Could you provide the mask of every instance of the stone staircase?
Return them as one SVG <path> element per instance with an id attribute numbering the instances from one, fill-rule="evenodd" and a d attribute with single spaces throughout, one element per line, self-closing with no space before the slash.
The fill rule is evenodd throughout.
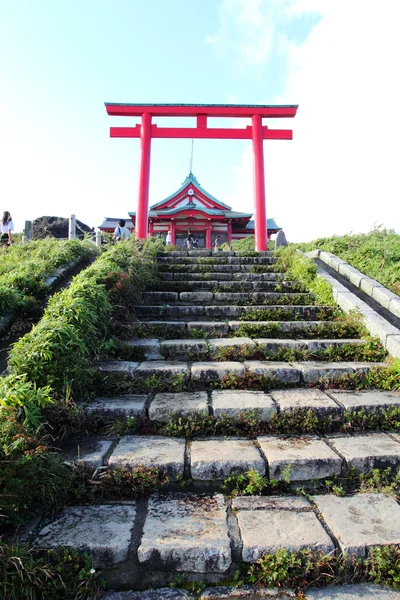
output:
<path id="1" fill-rule="evenodd" d="M 341 378 L 363 373 L 383 363 L 362 360 L 366 341 L 358 338 L 355 329 L 337 320 L 334 307 L 316 305 L 313 296 L 296 281 L 286 281 L 272 252 L 246 254 L 197 250 L 165 253 L 159 256 L 160 289 L 145 293 L 142 305 L 134 307 L 138 320 L 132 320 L 124 332 L 125 343 L 139 360 L 104 362 L 99 365 L 105 392 L 86 407 L 87 418 L 99 421 L 134 418 L 139 427 L 137 433 L 117 437 L 93 436 L 84 441 L 70 442 L 66 457 L 92 469 L 156 467 L 171 479 L 163 490 L 145 499 L 66 508 L 59 518 L 39 531 L 35 544 L 47 547 L 69 546 L 87 550 L 106 577 L 111 589 L 139 589 L 165 586 L 183 575 L 187 581 L 203 581 L 210 584 L 230 579 L 241 563 L 255 563 L 263 553 L 283 547 L 293 551 L 308 547 L 326 552 L 343 551 L 363 557 L 371 545 L 400 544 L 400 509 L 395 500 L 384 494 L 359 494 L 341 497 L 313 491 L 317 483 L 333 476 L 344 477 L 352 467 L 364 473 L 373 468 L 400 467 L 400 435 L 392 432 L 348 433 L 344 431 L 322 434 L 287 430 L 284 435 L 270 429 L 279 416 L 295 416 L 299 410 L 323 422 L 338 423 L 360 410 L 377 413 L 400 404 L 400 393 L 371 390 L 356 391 L 339 389 Z M 285 495 L 228 497 L 224 492 L 223 479 L 250 471 L 258 476 L 287 486 Z M 209 435 L 182 437 L 162 429 L 183 420 L 205 420 Z M 307 497 L 296 496 L 296 485 L 309 489 Z M 115 393 L 123 379 L 123 393 Z"/>

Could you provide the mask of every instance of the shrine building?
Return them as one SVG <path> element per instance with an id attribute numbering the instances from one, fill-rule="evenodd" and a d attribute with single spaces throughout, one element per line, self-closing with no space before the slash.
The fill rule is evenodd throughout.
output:
<path id="1" fill-rule="evenodd" d="M 211 248 L 218 234 L 221 243 L 241 239 L 254 234 L 254 223 L 251 213 L 233 212 L 230 207 L 217 199 L 202 188 L 195 176 L 191 172 L 178 190 L 168 197 L 150 207 L 148 218 L 148 232 L 152 237 L 161 234 L 164 238 L 170 229 L 172 244 L 179 246 L 184 246 L 189 230 L 198 241 L 200 248 Z M 120 220 L 116 218 L 105 218 L 99 229 L 103 231 L 112 233 Z M 268 238 L 277 233 L 280 229 L 273 219 L 267 219 Z M 126 219 L 126 225 L 132 232 L 135 228 L 136 212 L 128 212 L 131 222 Z"/>

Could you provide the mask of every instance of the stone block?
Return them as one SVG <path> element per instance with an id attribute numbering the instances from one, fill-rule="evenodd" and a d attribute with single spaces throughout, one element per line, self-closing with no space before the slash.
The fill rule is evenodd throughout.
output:
<path id="1" fill-rule="evenodd" d="M 180 600 L 188 598 L 188 592 L 182 589 L 160 588 L 151 590 L 139 591 L 111 592 L 102 593 L 102 600 Z"/>
<path id="2" fill-rule="evenodd" d="M 133 501 L 128 505 L 111 505 L 68 507 L 64 510 L 59 518 L 42 529 L 34 543 L 34 547 L 60 549 L 67 547 L 88 553 L 96 566 L 109 568 L 123 561 L 127 558 L 130 547 L 131 535 L 136 515 L 136 506 Z"/>
<path id="3" fill-rule="evenodd" d="M 180 339 L 178 340 L 168 340 L 161 342 L 160 347 L 161 354 L 165 357 L 173 359 L 188 359 L 192 356 L 197 355 L 208 355 L 208 343 L 203 339 Z"/>
<path id="4" fill-rule="evenodd" d="M 268 352 L 272 355 L 274 355 L 281 350 L 299 350 L 307 348 L 307 342 L 303 340 L 286 339 L 264 338 L 258 338 L 253 340 L 257 345 L 261 346 L 262 349 Z"/>
<path id="5" fill-rule="evenodd" d="M 399 297 L 391 300 L 389 307 L 390 312 L 391 312 L 395 315 L 400 318 L 400 297 Z"/>
<path id="6" fill-rule="evenodd" d="M 341 551 L 355 556 L 364 557 L 370 547 L 400 544 L 400 508 L 394 499 L 384 494 L 359 494 L 349 497 L 339 497 L 332 495 L 313 496 L 313 498 L 327 525 L 338 541 Z"/>
<path id="7" fill-rule="evenodd" d="M 208 587 L 200 595 L 199 600 L 237 600 L 241 599 L 256 600 L 268 598 L 270 599 L 287 600 L 294 599 L 296 596 L 295 591 L 285 588 L 284 592 L 281 588 L 260 588 L 253 586 L 229 587 L 231 586 L 219 586 L 215 587 Z"/>
<path id="8" fill-rule="evenodd" d="M 276 415 L 277 411 L 275 404 L 270 396 L 260 391 L 234 390 L 221 390 L 212 392 L 212 404 L 214 416 L 218 418 L 222 416 L 227 415 L 237 420 L 241 413 L 250 411 L 258 413 L 260 421 L 265 422 L 269 421 Z"/>
<path id="9" fill-rule="evenodd" d="M 211 357 L 214 357 L 218 356 L 220 349 L 234 348 L 239 351 L 241 346 L 245 346 L 255 348 L 255 343 L 248 337 L 239 337 L 235 338 L 223 338 L 209 339 L 208 342 L 210 354 Z"/>
<path id="10" fill-rule="evenodd" d="M 300 410 L 311 410 L 321 417 L 326 417 L 330 416 L 334 418 L 340 418 L 343 413 L 343 409 L 331 398 L 319 389 L 308 389 L 296 388 L 298 389 L 276 390 L 271 390 L 270 395 L 277 404 L 281 412 Z"/>
<path id="11" fill-rule="evenodd" d="M 296 496 L 238 496 L 232 500 L 232 508 L 235 510 L 255 510 L 276 509 L 299 512 L 312 512 L 313 510 L 309 501 L 302 497 Z"/>
<path id="12" fill-rule="evenodd" d="M 348 264 L 342 263 L 339 267 L 339 273 L 345 277 L 354 285 L 359 288 L 361 281 L 365 276 L 359 271 L 353 267 Z"/>
<path id="13" fill-rule="evenodd" d="M 143 349 L 146 360 L 159 360 L 163 358 L 160 352 L 160 342 L 158 339 L 142 338 L 138 338 L 127 341 L 127 345 L 138 348 Z"/>
<path id="14" fill-rule="evenodd" d="M 252 469 L 262 475 L 265 475 L 265 463 L 258 449 L 252 441 L 239 439 L 214 439 L 212 440 L 203 440 L 193 441 L 191 445 L 191 475 L 194 480 L 202 480 L 209 481 L 215 479 L 224 479 L 232 474 L 240 474 Z"/>
<path id="15" fill-rule="evenodd" d="M 354 391 L 328 390 L 327 394 L 343 406 L 346 411 L 354 411 L 365 410 L 366 412 L 377 411 L 393 406 L 400 406 L 400 392 L 396 392 L 376 390 Z"/>
<path id="16" fill-rule="evenodd" d="M 318 249 L 310 251 L 309 251 L 305 253 L 304 254 L 305 257 L 310 258 L 310 259 L 319 258 L 320 252 L 322 252 Z"/>
<path id="17" fill-rule="evenodd" d="M 358 346 L 365 344 L 365 341 L 360 339 L 346 339 L 323 339 L 307 340 L 305 341 L 307 348 L 311 351 L 320 351 L 325 350 L 331 347 Z"/>
<path id="18" fill-rule="evenodd" d="M 352 585 L 336 586 L 331 586 L 323 588 L 309 588 L 306 593 L 306 600 L 400 600 L 400 592 L 392 589 L 371 584 L 350 584 Z"/>
<path id="19" fill-rule="evenodd" d="M 149 408 L 149 416 L 150 420 L 165 423 L 169 422 L 174 415 L 179 415 L 185 417 L 191 416 L 208 415 L 208 400 L 206 391 L 198 392 L 166 393 L 160 393 L 156 394 Z"/>
<path id="20" fill-rule="evenodd" d="M 219 381 L 227 375 L 232 374 L 239 377 L 244 375 L 245 371 L 245 368 L 243 364 L 239 362 L 227 361 L 215 362 L 209 361 L 211 362 L 193 362 L 191 369 L 192 380 L 196 382 L 206 382 Z"/>
<path id="21" fill-rule="evenodd" d="M 275 553 L 279 548 L 284 548 L 291 552 L 296 552 L 307 547 L 327 554 L 334 551 L 334 544 L 313 512 L 304 512 L 274 508 L 259 509 L 253 510 L 240 510 L 236 509 L 236 513 L 243 543 L 242 558 L 244 562 L 254 563 L 265 553 Z"/>
<path id="22" fill-rule="evenodd" d="M 129 376 L 133 376 L 133 374 L 137 369 L 139 367 L 139 363 L 135 362 L 127 361 L 105 361 L 103 362 L 98 362 L 97 366 L 100 371 L 107 373 L 119 373 L 124 374 Z"/>
<path id="23" fill-rule="evenodd" d="M 245 361 L 244 365 L 250 372 L 272 378 L 277 382 L 284 383 L 297 383 L 300 379 L 300 374 L 298 369 L 284 362 L 260 361 Z"/>
<path id="24" fill-rule="evenodd" d="M 115 469 L 118 467 L 133 469 L 138 467 L 157 468 L 160 472 L 164 472 L 170 477 L 177 479 L 181 479 L 183 475 L 184 467 L 185 440 L 160 436 L 124 436 L 120 440 L 110 457 L 108 463 L 110 468 Z"/>
<path id="25" fill-rule="evenodd" d="M 212 496 L 198 496 L 189 494 L 163 495 L 154 495 L 149 499 L 147 516 L 144 525 L 142 539 L 137 552 L 139 562 L 152 569 L 167 571 L 172 570 L 199 573 L 225 573 L 229 568 L 232 561 L 231 556 L 230 539 L 228 535 L 227 517 L 226 508 L 223 496 L 219 494 Z"/>
<path id="26" fill-rule="evenodd" d="M 153 291 L 151 292 L 145 292 L 143 295 L 145 301 L 152 302 L 159 302 L 163 303 L 172 302 L 176 302 L 178 299 L 178 292 L 162 291 Z"/>
<path id="27" fill-rule="evenodd" d="M 382 284 L 377 281 L 373 279 L 368 277 L 365 277 L 361 280 L 359 288 L 372 298 L 373 294 L 374 288 L 383 288 Z"/>
<path id="28" fill-rule="evenodd" d="M 328 438 L 328 440 L 337 453 L 345 459 L 348 467 L 353 467 L 362 472 L 367 472 L 374 468 L 379 468 L 396 467 L 400 466 L 400 444 L 393 440 L 384 433 L 369 433 L 350 437 L 338 437 Z"/>
<path id="29" fill-rule="evenodd" d="M 97 468 L 103 466 L 104 459 L 112 445 L 112 440 L 98 440 L 88 443 L 84 442 L 78 446 L 75 453 L 74 460 L 77 464 L 85 466 L 86 468 L 95 470 Z"/>
<path id="30" fill-rule="evenodd" d="M 133 394 L 107 398 L 97 398 L 86 407 L 85 411 L 90 416 L 104 418 L 119 418 L 134 417 L 139 419 L 145 417 L 145 406 L 148 396 L 146 395 L 137 395 Z"/>
<path id="31" fill-rule="evenodd" d="M 205 303 L 212 302 L 213 298 L 213 292 L 201 292 L 197 291 L 195 292 L 181 292 L 179 295 L 179 300 L 183 302 L 185 301 L 188 302 Z"/>
<path id="32" fill-rule="evenodd" d="M 135 372 L 135 376 L 142 377 L 149 377 L 154 375 L 167 378 L 179 375 L 189 376 L 189 368 L 186 362 L 163 361 L 143 361 L 138 367 Z"/>
<path id="33" fill-rule="evenodd" d="M 385 319 L 380 315 L 371 311 L 367 313 L 363 313 L 363 318 L 364 324 L 367 328 L 369 332 L 372 336 L 378 337 L 385 348 L 386 348 L 387 336 L 392 335 L 399 335 L 399 329 L 392 325 Z"/>
<path id="34" fill-rule="evenodd" d="M 228 333 L 229 327 L 228 323 L 217 321 L 205 321 L 207 322 L 202 321 L 198 322 L 194 321 L 188 323 L 187 326 L 189 331 L 193 330 L 193 329 L 197 330 L 201 329 L 206 333 L 212 335 L 220 334 L 223 335 Z"/>
<path id="35" fill-rule="evenodd" d="M 353 373 L 353 369 L 346 363 L 336 362 L 331 363 L 327 362 L 295 362 L 291 363 L 295 369 L 300 370 L 301 378 L 305 383 L 316 382 L 322 379 L 337 379 L 344 375 Z"/>
<path id="36" fill-rule="evenodd" d="M 378 283 L 378 286 L 374 287 L 372 292 L 372 296 L 376 301 L 390 311 L 390 304 L 392 300 L 400 300 L 399 296 L 385 287 Z"/>
<path id="37" fill-rule="evenodd" d="M 243 311 L 243 307 L 239 306 L 219 305 L 212 305 L 204 307 L 204 312 L 205 316 L 212 318 L 219 317 L 226 318 L 235 317 L 239 317 Z"/>
<path id="38" fill-rule="evenodd" d="M 386 349 L 391 356 L 395 358 L 399 358 L 400 356 L 400 333 L 399 331 L 399 335 L 389 335 L 387 336 L 386 345 Z"/>
<path id="39" fill-rule="evenodd" d="M 342 466 L 342 460 L 323 440 L 309 436 L 288 437 L 284 436 L 267 436 L 257 438 L 262 451 L 268 462 L 269 474 L 270 479 L 281 480 L 287 478 L 291 481 L 302 481 L 323 479 L 335 474 L 340 474 Z"/>

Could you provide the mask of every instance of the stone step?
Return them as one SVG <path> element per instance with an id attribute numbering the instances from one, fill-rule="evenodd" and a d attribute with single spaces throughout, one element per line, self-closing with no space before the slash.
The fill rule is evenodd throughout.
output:
<path id="1" fill-rule="evenodd" d="M 271 305 L 311 305 L 314 300 L 314 295 L 309 293 L 299 292 L 292 293 L 288 292 L 220 292 L 204 291 L 182 292 L 160 291 L 152 291 L 143 293 L 143 298 L 144 302 L 149 302 L 153 304 L 171 304 L 184 303 L 187 305 L 200 305 L 204 306 L 231 303 L 237 306 L 245 304 L 256 305 L 262 304 Z"/>
<path id="2" fill-rule="evenodd" d="M 228 273 L 206 272 L 208 273 L 183 273 L 161 272 L 157 274 L 161 280 L 182 282 L 191 281 L 213 281 L 217 282 L 254 281 L 281 281 L 285 279 L 286 275 L 285 273 L 252 273 L 248 272 Z"/>
<path id="3" fill-rule="evenodd" d="M 268 262 L 268 265 L 256 266 L 249 264 L 208 264 L 194 263 L 190 264 L 170 263 L 163 263 L 158 265 L 158 271 L 161 273 L 165 272 L 182 273 L 193 273 L 216 272 L 223 272 L 221 273 L 229 272 L 233 273 L 246 272 L 275 272 L 277 267 L 271 266 Z"/>
<path id="4" fill-rule="evenodd" d="M 265 337 L 274 337 L 274 339 L 311 338 L 320 339 L 324 338 L 341 339 L 337 337 L 347 333 L 334 322 L 328 321 L 247 321 L 187 321 L 183 320 L 177 321 L 156 320 L 152 321 L 136 321 L 129 324 L 129 333 L 136 338 L 136 343 L 139 338 L 149 338 L 153 342 L 154 338 L 165 339 L 196 339 L 210 337 L 223 337 L 241 335 L 258 338 Z M 143 339 L 143 343 L 150 340 Z"/>
<path id="5" fill-rule="evenodd" d="M 178 600 L 194 598 L 201 600 L 258 600 L 266 598 L 284 600 L 293 600 L 296 596 L 295 591 L 285 588 L 265 588 L 245 585 L 244 587 L 214 586 L 207 587 L 195 597 L 184 589 L 178 588 L 159 588 L 148 591 L 109 592 L 101 597 L 105 600 Z M 308 588 L 302 595 L 303 600 L 400 600 L 400 591 L 396 591 L 392 588 L 372 584 L 364 583 L 365 584 L 331 585 L 321 588 Z"/>
<path id="6" fill-rule="evenodd" d="M 258 252 L 238 252 L 234 251 L 228 252 L 221 251 L 215 252 L 209 249 L 200 249 L 198 250 L 185 250 L 166 252 L 161 253 L 157 256 L 157 260 L 162 261 L 163 259 L 172 257 L 177 259 L 188 257 L 195 261 L 205 257 L 211 257 L 214 259 L 219 259 L 223 260 L 227 258 L 237 257 L 240 258 L 259 258 L 274 257 L 274 251 Z"/>
<path id="7" fill-rule="evenodd" d="M 154 396 L 147 394 L 133 394 L 111 397 L 100 397 L 89 403 L 84 409 L 87 416 L 102 421 L 132 417 L 140 421 L 145 418 L 165 424 L 178 414 L 184 417 L 206 414 L 219 418 L 229 417 L 235 421 L 239 420 L 241 414 L 250 412 L 256 414 L 261 422 L 267 423 L 279 413 L 288 413 L 299 410 L 306 411 L 310 410 L 319 418 L 331 417 L 335 421 L 342 419 L 343 415 L 361 411 L 368 413 L 380 413 L 386 408 L 400 408 L 400 392 L 392 392 L 380 390 L 365 390 L 359 391 L 334 389 L 323 391 L 317 388 L 302 388 L 278 389 L 269 392 L 248 390 L 215 390 L 192 392 L 159 393 Z M 109 447 L 103 449 L 97 448 L 106 456 Z M 395 438 L 399 439 L 399 434 L 393 434 Z M 90 448 L 90 454 L 95 450 Z M 96 466 L 103 464 L 102 460 Z"/>
<path id="8" fill-rule="evenodd" d="M 352 496 L 314 495 L 311 502 L 305 498 L 286 496 L 263 497 L 259 496 L 247 497 L 239 496 L 230 501 L 221 494 L 197 494 L 187 493 L 155 493 L 145 501 L 136 501 L 90 506 L 66 507 L 57 518 L 40 529 L 34 544 L 38 548 L 62 549 L 66 547 L 86 551 L 96 566 L 108 578 L 108 587 L 124 588 L 168 586 L 179 574 L 213 584 L 233 576 L 241 563 L 255 564 L 264 553 L 275 553 L 280 547 L 293 551 L 308 548 L 327 554 L 335 552 L 335 539 L 341 551 L 355 557 L 364 557 L 372 545 L 392 545 L 400 543 L 400 508 L 394 499 L 384 494 L 356 494 Z"/>
<path id="9" fill-rule="evenodd" d="M 276 292 L 281 291 L 302 291 L 301 287 L 297 282 L 272 280 L 260 281 L 203 281 L 189 280 L 185 281 L 173 280 L 163 280 L 161 286 L 157 285 L 158 288 L 162 287 L 163 291 L 215 291 L 219 292 L 264 291 Z M 156 287 L 154 291 L 158 291 Z"/>
<path id="10" fill-rule="evenodd" d="M 342 376 L 349 375 L 359 372 L 368 372 L 371 368 L 385 366 L 387 363 L 359 362 L 316 362 L 312 361 L 300 362 L 293 361 L 287 362 L 280 362 L 256 360 L 230 361 L 196 361 L 191 363 L 184 361 L 171 361 L 155 360 L 140 362 L 120 361 L 98 362 L 98 369 L 106 375 L 110 373 L 120 373 L 129 378 L 145 380 L 157 376 L 167 383 L 173 382 L 178 375 L 182 382 L 191 380 L 192 384 L 198 387 L 203 387 L 215 382 L 223 382 L 227 376 L 240 379 L 250 376 L 263 376 L 273 388 L 278 388 L 284 383 L 294 388 L 297 384 L 306 384 L 333 381 L 339 381 Z"/>
<path id="11" fill-rule="evenodd" d="M 327 479 L 333 476 L 345 477 L 350 469 L 365 474 L 376 468 L 383 469 L 391 467 L 396 470 L 400 467 L 400 435 L 376 432 L 353 435 L 339 434 L 322 436 L 314 435 L 262 435 L 253 440 L 231 436 L 207 437 L 190 440 L 159 435 L 124 435 L 116 440 L 98 439 L 96 447 L 87 449 L 78 441 L 75 448 L 75 462 L 94 470 L 101 465 L 94 462 L 94 456 L 101 457 L 101 464 L 113 469 L 157 468 L 159 472 L 167 475 L 173 484 L 186 479 L 195 482 L 223 482 L 228 476 L 244 474 L 251 469 L 260 475 L 271 480 L 294 482 L 308 482 Z M 149 408 L 150 419 L 161 423 L 169 421 L 170 415 L 168 403 L 170 394 L 158 394 Z M 192 403 L 201 406 L 201 392 L 193 394 Z M 197 414 L 186 412 L 181 408 L 181 415 Z M 207 414 L 205 405 L 201 414 Z"/>
<path id="12" fill-rule="evenodd" d="M 354 356 L 360 351 L 360 347 L 367 344 L 367 340 L 353 339 L 277 339 L 242 337 L 235 337 L 231 338 L 219 337 L 220 338 L 197 339 L 193 338 L 187 339 L 171 339 L 162 341 L 158 339 L 145 340 L 140 338 L 134 339 L 127 342 L 130 347 L 143 349 L 147 360 L 161 359 L 178 360 L 192 360 L 200 358 L 204 360 L 219 358 L 229 355 L 238 358 L 261 357 L 273 360 L 286 351 L 290 351 L 294 357 L 297 351 L 298 355 L 308 354 L 314 356 L 313 360 L 321 360 L 334 351 L 339 352 L 342 348 L 348 361 L 352 351 Z"/>
<path id="13" fill-rule="evenodd" d="M 294 320 L 294 319 L 315 321 L 316 320 L 327 320 L 334 312 L 335 308 L 330 306 L 300 305 L 249 305 L 245 306 L 225 305 L 195 306 L 197 305 L 137 305 L 132 307 L 139 318 L 143 320 L 152 320 L 156 319 L 169 320 L 175 320 L 179 319 L 188 320 L 203 320 L 207 318 L 214 320 L 219 318 L 226 320 L 237 319 L 241 318 L 245 321 L 259 321 L 262 313 L 263 320 L 270 320 L 275 317 L 278 320 Z"/>

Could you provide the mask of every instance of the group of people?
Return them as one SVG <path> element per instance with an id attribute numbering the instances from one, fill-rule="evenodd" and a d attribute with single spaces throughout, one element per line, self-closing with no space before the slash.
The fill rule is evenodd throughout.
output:
<path id="1" fill-rule="evenodd" d="M 0 243 L 1 247 L 10 246 L 13 242 L 12 237 L 12 233 L 14 230 L 14 226 L 11 215 L 9 211 L 4 211 L 2 219 L 0 225 L 1 234 Z"/>

